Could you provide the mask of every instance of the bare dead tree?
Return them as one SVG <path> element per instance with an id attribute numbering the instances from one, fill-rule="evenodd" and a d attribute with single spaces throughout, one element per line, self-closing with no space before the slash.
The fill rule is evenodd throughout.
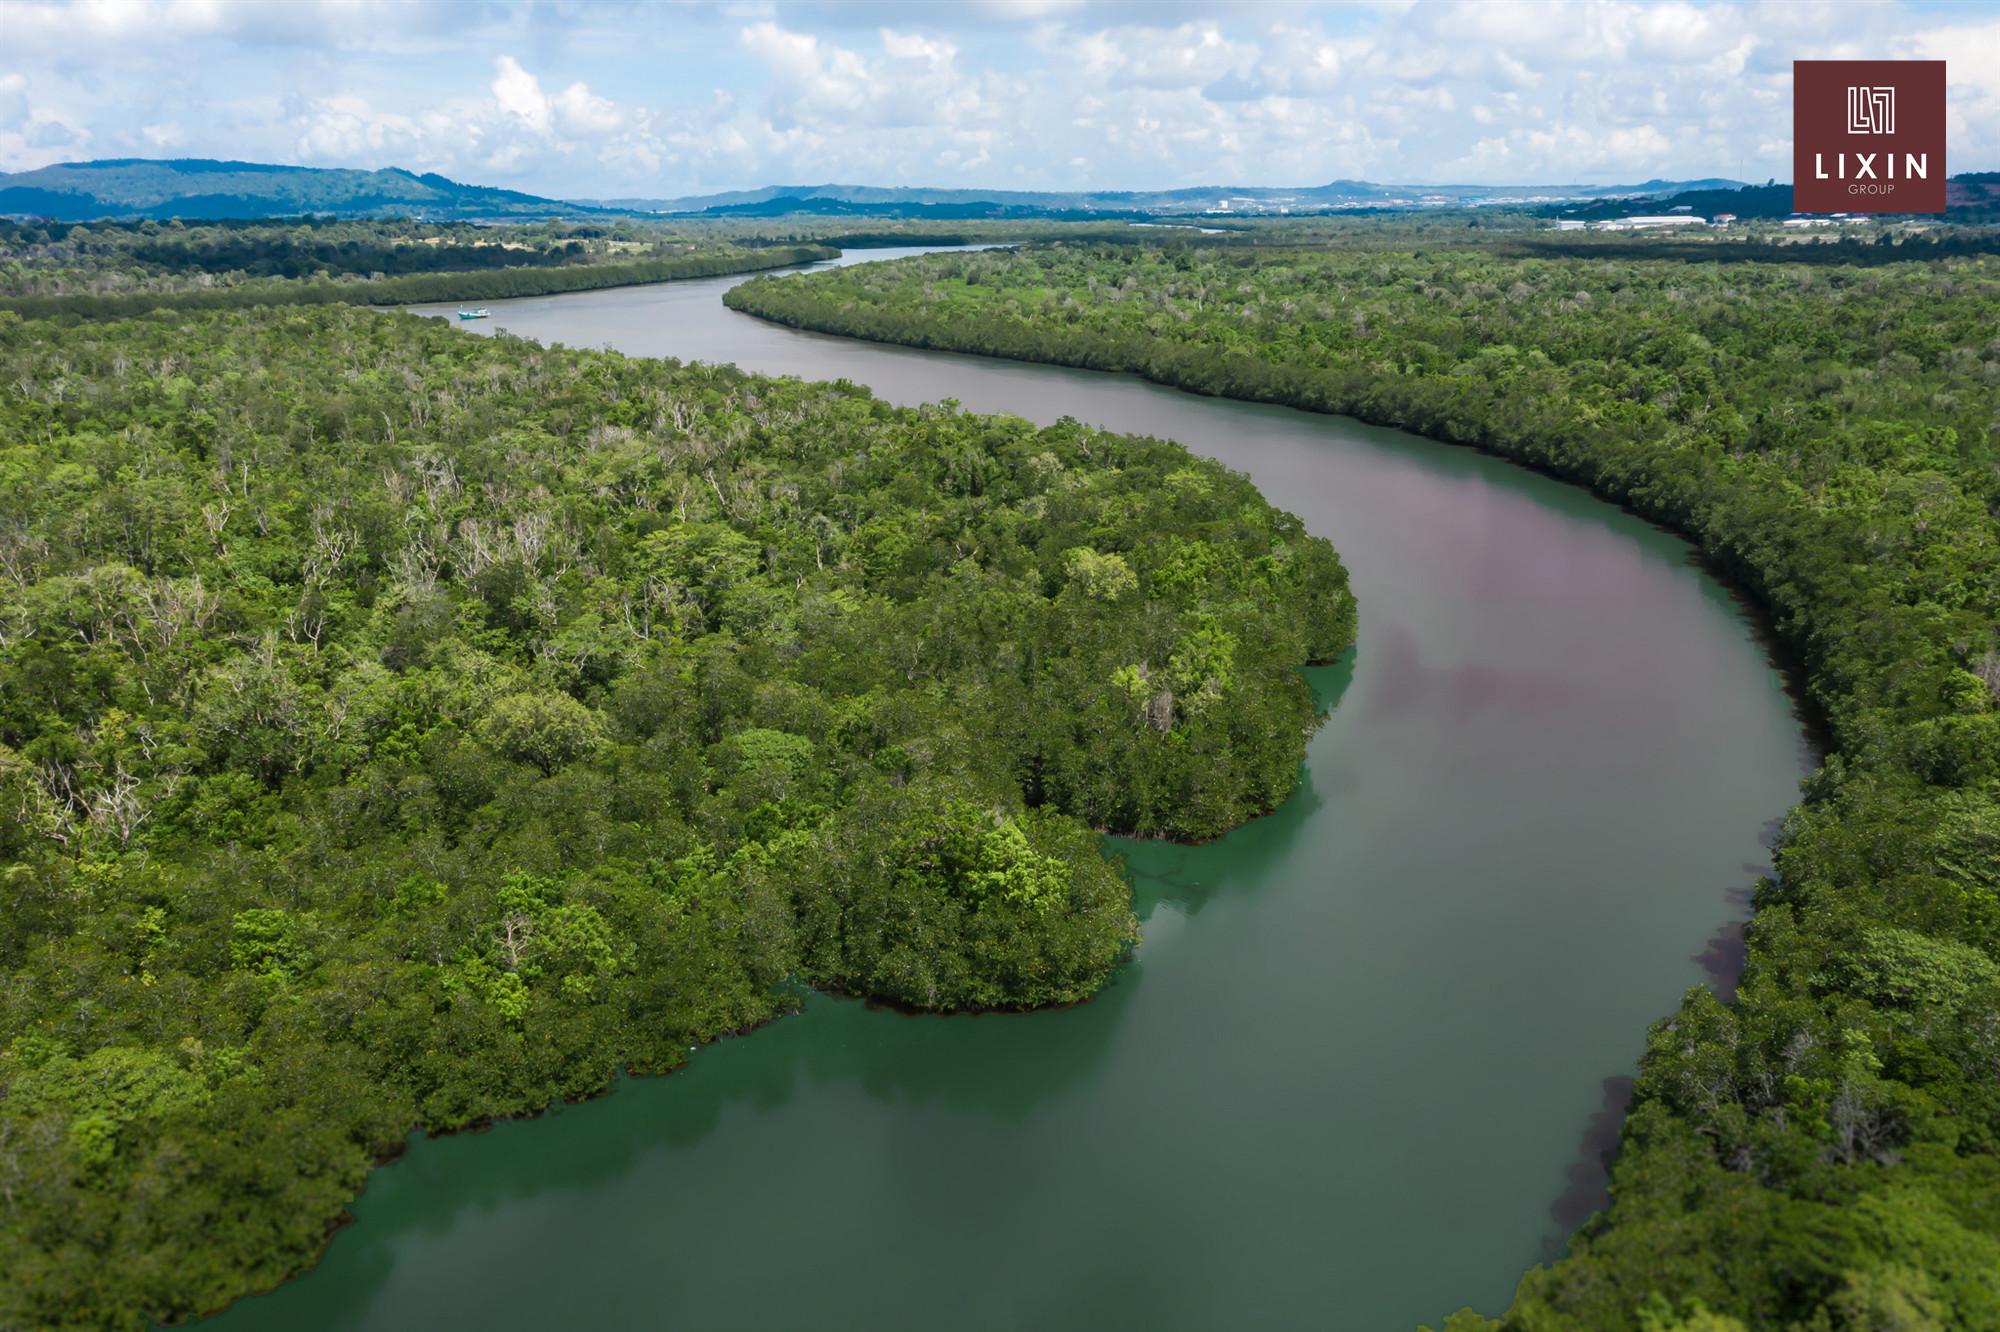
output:
<path id="1" fill-rule="evenodd" d="M 457 526 L 457 540 L 451 548 L 451 560 L 456 571 L 465 576 L 476 576 L 503 557 L 504 549 L 500 543 L 505 539 L 504 531 L 491 530 L 477 518 L 465 518 Z"/>
<path id="2" fill-rule="evenodd" d="M 428 599 L 435 594 L 440 572 L 438 543 L 433 532 L 418 525 L 411 533 L 408 542 L 389 560 L 395 586 L 407 596 L 417 599 Z"/>
<path id="3" fill-rule="evenodd" d="M 145 607 L 147 622 L 152 637 L 162 651 L 170 651 L 185 633 L 192 631 L 199 636 L 220 611 L 221 599 L 206 589 L 198 574 L 187 580 L 157 579 L 141 585 L 137 592 Z"/>
<path id="4" fill-rule="evenodd" d="M 38 576 L 40 561 L 48 556 L 48 546 L 46 540 L 32 532 L 25 521 L 15 518 L 0 519 L 0 569 L 18 585 L 26 586 Z"/>
<path id="5" fill-rule="evenodd" d="M 314 507 L 310 521 L 311 548 L 305 558 L 305 579 L 309 585 L 334 574 L 358 545 L 358 539 L 352 529 L 336 522 L 336 512 L 333 503 L 323 502 Z"/>
<path id="6" fill-rule="evenodd" d="M 1989 650 L 1980 657 L 1973 666 L 1973 673 L 1980 678 L 1994 698 L 2000 699 L 2000 654 Z"/>
<path id="7" fill-rule="evenodd" d="M 517 974 L 526 956 L 535 932 L 532 917 L 525 912 L 515 911 L 507 914 L 501 922 L 503 937 L 501 945 L 508 957 L 508 970 Z"/>
<path id="8" fill-rule="evenodd" d="M 547 511 L 531 511 L 517 516 L 512 523 L 512 533 L 515 545 L 523 561 L 531 567 L 537 566 L 549 546 L 553 523 Z"/>
<path id="9" fill-rule="evenodd" d="M 114 774 L 111 784 L 91 794 L 87 816 L 89 824 L 100 836 L 115 839 L 121 850 L 128 847 L 132 838 L 154 813 L 159 801 L 170 799 L 182 779 L 181 773 L 172 774 L 166 779 L 165 788 L 152 799 L 142 795 L 144 783 L 135 774 L 119 771 Z"/>
<path id="10" fill-rule="evenodd" d="M 450 458 L 439 454 L 415 456 L 411 461 L 412 470 L 416 472 L 427 498 L 435 509 L 442 506 L 443 501 L 456 498 L 460 492 L 460 484 L 454 464 Z"/>
<path id="11" fill-rule="evenodd" d="M 222 548 L 222 533 L 233 510 L 232 506 L 226 503 L 219 503 L 211 506 L 204 506 L 200 511 L 211 540 L 220 552 Z"/>

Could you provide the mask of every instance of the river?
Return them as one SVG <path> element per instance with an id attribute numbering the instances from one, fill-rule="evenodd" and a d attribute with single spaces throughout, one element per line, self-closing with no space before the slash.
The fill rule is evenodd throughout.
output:
<path id="1" fill-rule="evenodd" d="M 1340 664 L 1308 673 L 1333 713 L 1310 747 L 1305 781 L 1280 811 L 1202 848 L 1123 842 L 1147 936 L 1135 960 L 1094 1003 L 1038 1015 L 914 1018 L 827 996 L 753 1035 L 705 1048 L 676 1076 L 623 1082 L 611 1096 L 477 1134 L 414 1142 L 405 1159 L 376 1173 L 317 1269 L 212 1321 L 226 1329 L 668 1328 L 1321 1328 L 1403 1332 L 1466 1304 L 1499 1314 L 1524 1268 L 1553 1254 L 1602 1189 L 1594 1164 L 1649 1024 L 1710 972 L 1726 979 L 1743 904 L 1810 756 L 1800 725 L 1748 618 L 1678 539 L 1566 485 L 1474 452 L 1340 419 L 1182 394 L 1123 377 L 876 346 L 773 327 L 719 304 L 733 278 L 496 303 L 480 330 L 862 384 L 898 404 L 937 401 L 1174 438 L 1241 471 L 1340 550 L 1361 603 L 1360 643 Z"/>

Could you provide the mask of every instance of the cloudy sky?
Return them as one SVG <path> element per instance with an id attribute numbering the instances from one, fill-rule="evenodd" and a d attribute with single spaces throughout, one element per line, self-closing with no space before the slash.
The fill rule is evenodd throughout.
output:
<path id="1" fill-rule="evenodd" d="M 765 184 L 831 182 L 1005 188 L 1159 188 L 1203 184 L 1312 184 L 1343 177 L 1402 183 L 1604 183 L 1714 175 L 1790 179 L 1790 61 L 1799 58 L 1940 58 L 1950 60 L 1951 170 L 2000 169 L 2000 2 L 1633 3 L 1610 0 L 1343 3 L 1051 0 L 592 3 L 160 0 L 0 0 L 0 171 L 109 156 L 222 157 L 317 166 L 402 167 L 566 197 L 659 197 Z"/>

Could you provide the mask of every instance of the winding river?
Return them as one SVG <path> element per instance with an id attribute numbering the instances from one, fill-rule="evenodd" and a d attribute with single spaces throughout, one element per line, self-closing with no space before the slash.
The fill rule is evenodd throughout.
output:
<path id="1" fill-rule="evenodd" d="M 1810 755 L 1798 721 L 1748 618 L 1677 539 L 1565 485 L 1480 454 L 1337 418 L 1184 395 L 1127 378 L 875 346 L 775 328 L 722 308 L 725 279 L 498 303 L 482 330 L 864 384 L 895 403 L 938 401 L 1175 438 L 1240 470 L 1340 549 L 1362 604 L 1360 645 L 1338 665 L 1309 673 L 1333 714 L 1311 746 L 1306 781 L 1278 813 L 1202 848 L 1123 843 L 1147 933 L 1138 957 L 1095 1003 L 1037 1016 L 914 1018 L 820 995 L 798 1016 L 699 1052 L 677 1076 L 623 1082 L 611 1096 L 483 1133 L 414 1143 L 403 1161 L 377 1172 L 317 1269 L 212 1321 L 226 1329 L 672 1328 L 1327 1328 L 1401 1332 L 1467 1304 L 1499 1313 L 1523 1269 L 1549 1256 L 1602 1195 L 1597 1163 L 1647 1026 L 1707 975 L 1726 988 L 1743 903 Z"/>

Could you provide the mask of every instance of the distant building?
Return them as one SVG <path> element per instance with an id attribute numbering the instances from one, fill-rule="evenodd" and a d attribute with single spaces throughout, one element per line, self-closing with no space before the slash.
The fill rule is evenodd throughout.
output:
<path id="1" fill-rule="evenodd" d="M 1714 215 L 1711 219 L 1711 225 L 1721 226 L 1725 226 L 1737 220 L 1737 215 L 1728 213 Z"/>
<path id="2" fill-rule="evenodd" d="M 1704 219 L 1687 214 L 1640 216 L 1629 217 L 1623 220 L 1628 227 L 1639 229 L 1693 225 L 1707 225 Z"/>
<path id="3" fill-rule="evenodd" d="M 1580 231 L 1585 230 L 1588 224 L 1581 220 L 1556 220 L 1553 229 L 1560 231 Z"/>

